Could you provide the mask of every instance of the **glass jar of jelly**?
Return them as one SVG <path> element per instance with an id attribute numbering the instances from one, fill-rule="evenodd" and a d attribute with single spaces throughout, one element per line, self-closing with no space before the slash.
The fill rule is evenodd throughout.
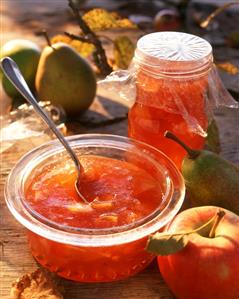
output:
<path id="1" fill-rule="evenodd" d="M 207 104 L 209 80 L 209 74 L 213 64 L 212 47 L 207 41 L 199 37 L 193 35 L 180 32 L 159 32 L 146 35 L 139 39 L 135 53 L 134 62 L 135 67 L 136 99 L 134 104 L 129 113 L 129 124 L 128 131 L 130 137 L 143 141 L 159 149 L 168 155 L 180 169 L 183 158 L 187 154 L 178 144 L 164 137 L 165 131 L 171 131 L 192 148 L 200 149 L 204 146 L 207 128 L 209 123 L 207 108 Z"/>

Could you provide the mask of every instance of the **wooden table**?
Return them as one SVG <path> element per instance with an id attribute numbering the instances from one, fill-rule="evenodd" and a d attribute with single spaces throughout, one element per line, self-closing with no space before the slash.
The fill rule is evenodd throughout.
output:
<path id="1" fill-rule="evenodd" d="M 24 229 L 13 217 L 7 209 L 4 199 L 3 190 L 6 177 L 12 167 L 22 153 L 15 150 L 9 150 L 1 156 L 0 202 L 1 220 L 0 232 L 1 240 L 4 244 L 4 249 L 1 253 L 0 295 L 1 299 L 8 299 L 11 285 L 17 278 L 24 274 L 35 270 L 37 266 L 29 251 Z M 157 269 L 155 261 L 144 271 L 136 276 L 123 281 L 113 283 L 93 284 L 88 284 L 76 283 L 64 280 L 61 281 L 65 289 L 65 299 L 78 299 L 76 298 L 87 299 L 103 298 L 112 299 L 116 298 L 127 299 L 148 299 L 172 299 L 173 297 L 161 277 Z M 222 151 L 222 155 L 239 164 L 239 132 L 238 128 L 239 110 L 221 109 L 216 114 L 216 119 L 220 128 Z M 71 129 L 76 133 L 89 132 L 112 133 L 122 135 L 126 135 L 127 129 L 127 119 L 117 123 L 100 126 L 91 129 L 81 126 L 76 126 L 76 124 L 71 124 Z M 112 103 L 111 108 L 115 105 L 120 105 L 116 103 Z"/>
<path id="2" fill-rule="evenodd" d="M 17 278 L 26 273 L 33 271 L 38 267 L 31 255 L 28 246 L 24 228 L 15 220 L 8 210 L 5 203 L 3 193 L 4 185 L 7 175 L 11 169 L 23 152 L 17 150 L 13 148 L 0 156 L 1 160 L 0 172 L 1 176 L 0 181 L 0 240 L 4 245 L 3 251 L 0 250 L 1 257 L 0 264 L 0 299 L 9 299 L 11 285 Z M 154 262 L 145 270 L 136 276 L 123 281 L 113 283 L 91 284 L 74 283 L 66 280 L 61 280 L 65 290 L 65 299 L 96 299 L 94 298 L 120 299 L 172 299 L 173 297 L 171 293 L 163 281 L 158 271 L 156 263 Z M 1 43 L 11 38 L 22 37 L 27 37 L 39 42 L 39 39 L 33 36 L 33 32 L 42 27 L 42 25 L 49 29 L 52 34 L 61 28 L 61 26 L 64 22 L 64 31 L 67 27 L 71 31 L 72 25 L 67 23 L 68 18 L 62 6 L 63 1 L 53 1 L 50 3 L 59 3 L 59 7 L 57 8 L 58 16 L 54 18 L 55 7 L 46 9 L 41 5 L 42 1 L 21 1 L 21 6 L 19 1 L 9 0 L 2 3 L 2 24 L 4 25 Z M 91 132 L 104 133 L 111 133 L 121 135 L 127 135 L 127 120 L 126 118 L 127 108 L 120 104 L 107 100 L 99 99 L 84 118 L 86 125 L 90 117 L 95 126 L 80 125 L 75 123 L 68 126 L 69 130 L 73 133 L 87 133 Z M 216 112 L 216 117 L 220 130 L 222 150 L 222 155 L 230 160 L 239 164 L 239 110 L 222 109 Z M 29 150 L 33 145 L 28 143 Z M 36 14 L 39 7 L 40 14 Z M 100 124 L 96 123 L 100 118 Z M 110 115 L 113 115 L 112 120 Z"/>

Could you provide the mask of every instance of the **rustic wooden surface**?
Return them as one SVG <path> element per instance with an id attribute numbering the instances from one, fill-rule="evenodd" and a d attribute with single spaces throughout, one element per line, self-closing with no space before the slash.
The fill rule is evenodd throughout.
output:
<path id="1" fill-rule="evenodd" d="M 0 299 L 8 299 L 11 285 L 17 278 L 26 273 L 35 270 L 37 266 L 29 251 L 24 229 L 13 217 L 9 212 L 6 206 L 3 193 L 4 185 L 7 175 L 12 167 L 23 152 L 13 150 L 9 150 L 2 154 L 1 159 L 0 201 L 1 220 L 0 231 L 0 239 L 4 244 L 1 252 L 0 295 Z M 114 299 L 118 298 L 125 299 L 155 299 L 172 299 L 173 297 L 161 277 L 157 269 L 155 261 L 144 271 L 136 276 L 120 282 L 97 284 L 86 284 L 78 283 L 62 280 L 62 283 L 65 289 L 65 299 L 79 298 L 83 299 L 104 298 Z M 222 109 L 216 113 L 216 118 L 220 128 L 222 151 L 223 156 L 239 164 L 239 132 L 238 128 L 239 110 Z M 126 135 L 127 131 L 127 121 L 124 120 L 117 123 L 97 127 L 91 129 L 81 126 L 77 126 L 71 123 L 71 129 L 76 133 L 88 132 L 109 133 L 113 133 L 121 135 Z M 29 147 L 33 145 L 26 144 L 24 151 Z"/>
<path id="2" fill-rule="evenodd" d="M 5 203 L 3 191 L 6 178 L 10 170 L 22 154 L 33 146 L 31 143 L 25 143 L 26 147 L 22 150 L 12 148 L 0 155 L 0 240 L 3 245 L 3 250 L 0 249 L 0 299 L 8 299 L 12 283 L 18 278 L 24 274 L 33 271 L 38 267 L 31 255 L 28 246 L 24 228 L 15 220 L 8 210 Z M 154 261 L 146 270 L 136 276 L 120 282 L 97 284 L 86 284 L 70 282 L 62 279 L 62 283 L 65 288 L 65 299 L 93 299 L 97 298 L 118 299 L 173 299 L 172 295 L 159 274 L 156 263 Z M 57 31 L 61 28 L 59 24 L 66 24 L 62 29 L 71 31 L 73 25 L 68 25 L 69 15 L 65 13 L 63 1 L 59 0 L 59 7 L 57 7 L 58 15 L 58 21 L 53 17 L 56 7 L 51 8 L 41 5 L 42 1 L 25 1 L 5 0 L 1 1 L 1 43 L 12 38 L 21 37 L 28 37 L 34 40 L 39 41 L 40 40 L 33 35 L 33 31 L 38 29 L 43 25 L 49 29 Z M 126 121 L 127 108 L 119 103 L 113 102 L 106 99 L 98 98 L 89 112 L 85 115 L 81 124 L 77 123 L 72 123 L 68 125 L 69 132 L 76 133 L 88 133 L 92 132 L 103 133 L 111 133 L 121 135 L 127 135 L 127 119 Z M 216 117 L 220 130 L 222 150 L 222 155 L 230 160 L 239 164 L 239 110 L 221 109 L 216 112 Z M 1 114 L 7 110 L 6 103 L 7 99 L 1 90 L 1 96 L 0 100 Z M 38 8 L 43 18 L 36 14 Z M 33 2 L 36 7 L 32 10 Z"/>

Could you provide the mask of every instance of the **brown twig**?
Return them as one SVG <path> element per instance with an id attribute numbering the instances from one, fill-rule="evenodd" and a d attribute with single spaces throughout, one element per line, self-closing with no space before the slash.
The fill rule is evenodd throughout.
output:
<path id="1" fill-rule="evenodd" d="M 72 10 L 73 13 L 77 20 L 78 24 L 80 27 L 85 38 L 89 41 L 95 46 L 96 50 L 95 49 L 95 54 L 97 58 L 97 65 L 102 75 L 105 76 L 112 72 L 112 68 L 111 67 L 108 63 L 105 52 L 102 46 L 101 41 L 97 38 L 96 34 L 92 31 L 88 25 L 82 18 L 77 8 L 74 4 L 72 0 L 68 0 L 69 4 L 69 6 Z M 77 36 L 78 38 L 76 39 L 80 40 L 81 36 Z"/>
<path id="2" fill-rule="evenodd" d="M 65 35 L 74 40 L 77 40 L 83 42 L 90 43 L 94 45 L 94 41 L 93 41 L 87 37 L 73 34 L 72 33 L 64 32 Z M 95 49 L 93 52 L 93 58 L 94 62 L 97 67 L 101 72 L 102 74 L 101 67 L 101 63 L 99 59 L 99 55 L 98 57 L 97 53 Z"/>
<path id="3" fill-rule="evenodd" d="M 225 4 L 220 7 L 219 7 L 208 16 L 205 20 L 200 23 L 200 25 L 202 28 L 206 28 L 213 19 L 228 8 L 229 7 L 233 5 L 239 5 L 239 1 L 232 1 L 234 2 L 230 2 Z"/>
<path id="4" fill-rule="evenodd" d="M 97 38 L 105 39 L 106 40 L 113 44 L 114 42 L 114 40 L 109 37 L 105 35 L 99 34 L 101 35 L 97 35 Z"/>
<path id="5" fill-rule="evenodd" d="M 93 41 L 91 40 L 87 37 L 76 35 L 68 32 L 64 32 L 64 34 L 70 38 L 75 40 L 79 40 L 79 41 L 93 44 Z"/>

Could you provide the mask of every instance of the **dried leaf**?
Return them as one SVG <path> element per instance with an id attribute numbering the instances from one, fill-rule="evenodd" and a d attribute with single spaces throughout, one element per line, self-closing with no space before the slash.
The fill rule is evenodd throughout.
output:
<path id="1" fill-rule="evenodd" d="M 130 20 L 126 18 L 122 18 L 124 19 L 118 19 L 117 22 L 117 26 L 118 28 L 131 29 L 137 29 L 137 25 L 135 24 Z"/>
<path id="2" fill-rule="evenodd" d="M 98 8 L 89 11 L 85 14 L 82 16 L 83 20 L 87 23 L 91 30 L 96 31 L 118 28 L 122 28 L 133 29 L 137 28 L 137 27 L 133 22 L 128 19 L 121 19 L 118 14 L 114 13 L 111 13 L 104 9 Z"/>
<path id="3" fill-rule="evenodd" d="M 96 9 L 91 10 L 85 14 L 83 16 L 83 20 L 87 23 L 91 30 L 95 31 L 108 29 L 117 27 L 117 23 L 115 18 L 110 13 L 103 9 L 96 8 Z"/>
<path id="4" fill-rule="evenodd" d="M 52 44 L 59 43 L 57 42 L 62 42 L 68 44 L 72 43 L 71 42 L 71 38 L 65 35 L 58 34 L 60 35 L 56 35 L 52 37 L 50 41 L 51 41 Z"/>
<path id="5" fill-rule="evenodd" d="M 10 299 L 41 299 L 45 298 L 50 299 L 63 299 L 63 297 L 60 293 L 55 282 L 49 273 L 41 269 L 37 269 L 35 272 L 28 274 L 24 275 L 13 284 L 10 295 Z"/>
<path id="6" fill-rule="evenodd" d="M 114 40 L 114 58 L 116 66 L 122 69 L 127 69 L 134 55 L 135 46 L 129 38 L 125 36 L 120 36 Z"/>
<path id="7" fill-rule="evenodd" d="M 187 245 L 188 241 L 188 236 L 184 234 L 170 235 L 167 233 L 157 233 L 149 237 L 146 250 L 155 254 L 164 256 L 167 255 L 173 254 L 181 250 Z"/>
<path id="8" fill-rule="evenodd" d="M 216 64 L 218 68 L 222 70 L 227 72 L 228 73 L 232 75 L 235 75 L 239 73 L 239 68 L 235 65 L 229 62 L 224 62 L 226 63 L 220 63 Z"/>
<path id="9" fill-rule="evenodd" d="M 90 43 L 84 42 L 78 40 L 74 40 L 69 37 L 65 35 L 60 35 L 60 34 L 55 36 L 51 39 L 51 43 L 53 44 L 58 42 L 62 42 L 67 44 L 74 48 L 76 51 L 84 57 L 87 57 L 92 54 L 95 49 L 95 47 L 94 45 Z"/>
<path id="10" fill-rule="evenodd" d="M 95 49 L 95 46 L 93 44 L 79 41 L 77 40 L 72 40 L 70 44 L 74 49 L 84 57 L 87 57 L 92 54 Z"/>
<path id="11" fill-rule="evenodd" d="M 117 20 L 122 19 L 118 12 L 114 11 L 109 13 Z"/>

